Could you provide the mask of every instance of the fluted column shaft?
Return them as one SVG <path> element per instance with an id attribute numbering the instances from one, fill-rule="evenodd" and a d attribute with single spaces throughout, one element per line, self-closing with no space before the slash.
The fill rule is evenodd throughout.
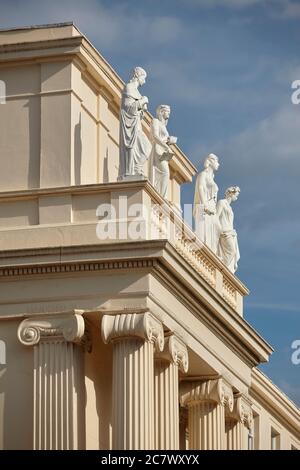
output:
<path id="1" fill-rule="evenodd" d="M 216 379 L 207 381 L 193 382 L 187 382 L 182 385 L 181 394 L 181 403 L 188 408 L 189 450 L 222 450 L 226 448 L 225 433 L 225 407 L 233 408 L 233 396 L 231 387 L 222 379 Z"/>
<path id="2" fill-rule="evenodd" d="M 227 412 L 226 417 L 226 432 L 227 450 L 248 450 L 248 437 L 249 431 L 252 427 L 253 419 L 251 404 L 250 399 L 241 394 L 237 394 L 234 398 L 234 406 L 232 411 Z"/>
<path id="3" fill-rule="evenodd" d="M 226 432 L 227 450 L 246 450 L 245 448 L 244 435 L 244 425 L 241 423 L 234 420 L 228 419 L 230 420 L 226 420 Z"/>
<path id="4" fill-rule="evenodd" d="M 163 350 L 164 341 L 162 324 L 149 313 L 139 314 L 104 315 L 102 322 L 102 336 L 105 343 L 113 341 L 113 417 L 112 440 L 113 450 L 127 450 L 154 449 L 154 347 Z"/>
<path id="5" fill-rule="evenodd" d="M 224 407 L 213 402 L 205 401 L 192 404 L 188 407 L 189 417 L 189 449 L 194 450 L 194 449 L 203 450 L 221 450 L 225 449 L 225 428 Z"/>
<path id="6" fill-rule="evenodd" d="M 186 373 L 188 369 L 188 355 L 186 346 L 175 335 L 166 338 L 164 351 L 156 355 L 155 360 L 155 449 L 166 450 L 174 450 L 179 449 L 179 377 L 179 368 Z"/>
<path id="7" fill-rule="evenodd" d="M 63 341 L 52 342 L 50 341 L 42 341 L 36 346 L 34 346 L 34 404 L 34 449 L 62 449 L 66 450 L 73 449 L 78 449 L 79 443 L 77 438 L 78 434 L 78 407 L 83 404 L 79 401 L 81 374 L 79 370 L 81 368 L 81 347 L 74 344 Z M 83 398 L 82 392 L 80 397 Z"/>
<path id="8" fill-rule="evenodd" d="M 18 331 L 19 339 L 23 344 L 34 348 L 34 354 L 33 375 L 34 379 L 33 390 L 33 449 L 38 450 L 66 450 L 84 448 L 84 410 L 83 406 L 84 390 L 83 358 L 81 346 L 77 344 L 84 335 L 84 321 L 81 315 L 73 313 L 51 316 L 46 315 L 42 317 L 25 320 L 20 324 Z"/>
<path id="9" fill-rule="evenodd" d="M 113 449 L 151 449 L 155 447 L 153 441 L 154 433 L 153 429 L 154 405 L 153 380 L 153 344 L 141 341 L 140 339 L 131 338 L 131 339 L 123 340 L 115 343 L 113 355 Z"/>
<path id="10" fill-rule="evenodd" d="M 172 363 L 168 363 L 162 360 L 156 360 L 155 363 L 155 449 L 167 450 L 170 449 L 179 449 L 179 427 L 178 382 L 178 367 Z"/>

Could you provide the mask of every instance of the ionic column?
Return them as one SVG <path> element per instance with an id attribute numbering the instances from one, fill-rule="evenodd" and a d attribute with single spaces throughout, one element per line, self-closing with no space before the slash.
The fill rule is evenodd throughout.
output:
<path id="1" fill-rule="evenodd" d="M 182 383 L 181 394 L 181 402 L 183 406 L 187 406 L 188 412 L 189 450 L 222 450 L 226 448 L 225 435 L 225 408 L 233 409 L 233 395 L 231 386 L 223 379 L 217 379 L 193 382 L 186 382 Z"/>
<path id="2" fill-rule="evenodd" d="M 34 352 L 34 364 L 33 405 L 34 409 L 33 426 L 33 449 L 38 450 L 65 450 L 83 448 L 84 444 L 84 405 L 82 400 L 84 396 L 84 377 L 82 367 L 82 352 L 79 344 L 84 334 L 85 325 L 83 317 L 78 313 L 72 312 L 67 314 L 45 315 L 24 320 L 18 327 L 18 338 L 24 346 L 33 346 Z"/>
<path id="3" fill-rule="evenodd" d="M 154 345 L 162 352 L 164 344 L 164 336 L 162 324 L 149 312 L 142 314 L 128 314 L 104 315 L 102 322 L 102 336 L 105 343 L 113 341 L 113 418 L 112 429 L 113 449 L 118 450 L 154 449 Z"/>
<path id="4" fill-rule="evenodd" d="M 164 350 L 155 355 L 155 449 L 166 450 L 174 450 L 179 449 L 179 380 L 178 376 L 179 368 L 182 372 L 186 373 L 188 369 L 188 353 L 185 344 L 175 336 L 173 335 L 166 338 Z"/>
<path id="5" fill-rule="evenodd" d="M 226 430 L 227 450 L 248 450 L 248 436 L 249 432 L 252 428 L 253 422 L 253 415 L 250 401 L 245 395 L 239 394 L 234 397 L 234 406 L 232 411 L 227 410 L 226 415 Z"/>

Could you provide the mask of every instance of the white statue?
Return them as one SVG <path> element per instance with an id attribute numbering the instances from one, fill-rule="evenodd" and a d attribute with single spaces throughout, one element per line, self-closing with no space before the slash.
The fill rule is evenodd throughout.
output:
<path id="1" fill-rule="evenodd" d="M 153 182 L 155 187 L 162 197 L 166 198 L 168 193 L 168 185 L 170 176 L 169 167 L 169 162 L 174 155 L 169 145 L 177 143 L 177 138 L 169 135 L 167 129 L 167 125 L 170 115 L 170 106 L 166 105 L 159 105 L 156 111 L 156 118 L 153 119 L 151 127 L 152 143 L 153 144 L 152 151 L 152 156 L 150 166 L 153 165 L 153 168 L 150 167 L 150 172 L 153 171 Z"/>
<path id="2" fill-rule="evenodd" d="M 214 180 L 214 172 L 218 170 L 219 166 L 219 161 L 217 156 L 213 154 L 209 154 L 204 163 L 204 169 L 198 174 L 195 187 L 194 204 L 193 213 L 195 221 L 195 232 L 199 239 L 204 243 L 215 253 L 217 252 L 218 234 L 216 216 L 216 205 L 217 201 L 218 187 Z"/>
<path id="3" fill-rule="evenodd" d="M 219 238 L 217 254 L 228 268 L 228 269 L 234 273 L 237 269 L 240 256 L 237 238 L 237 234 L 233 226 L 234 218 L 234 214 L 231 206 L 231 202 L 236 201 L 240 192 L 240 187 L 234 186 L 227 189 L 225 193 L 225 199 L 219 200 L 217 204 L 217 217 L 219 224 L 220 235 Z"/>
<path id="4" fill-rule="evenodd" d="M 151 144 L 142 129 L 141 120 L 142 122 L 143 112 L 147 109 L 148 99 L 146 96 L 142 96 L 138 91 L 138 87 L 144 85 L 147 74 L 141 67 L 135 67 L 130 82 L 125 85 L 122 95 L 120 118 L 120 155 L 119 178 L 135 175 L 143 175 L 143 167 L 151 152 Z"/>

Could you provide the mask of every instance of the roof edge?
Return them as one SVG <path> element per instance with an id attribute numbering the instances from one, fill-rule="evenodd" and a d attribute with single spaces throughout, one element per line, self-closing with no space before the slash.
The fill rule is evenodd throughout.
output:
<path id="1" fill-rule="evenodd" d="M 68 21 L 70 22 L 53 23 L 37 25 L 19 26 L 7 28 L 0 28 L 0 34 L 1 32 L 20 31 L 24 31 L 32 29 L 40 29 L 53 28 L 57 28 L 69 26 L 73 26 L 74 27 L 79 31 L 78 27 L 76 25 L 73 21 Z"/>

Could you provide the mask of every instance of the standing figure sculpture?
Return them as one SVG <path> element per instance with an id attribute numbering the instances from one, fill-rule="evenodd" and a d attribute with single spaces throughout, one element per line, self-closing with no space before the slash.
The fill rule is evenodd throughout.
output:
<path id="1" fill-rule="evenodd" d="M 217 204 L 217 217 L 219 224 L 220 235 L 217 254 L 230 271 L 234 273 L 237 269 L 240 256 L 237 238 L 237 234 L 233 226 L 234 218 L 234 214 L 230 203 L 236 201 L 240 193 L 240 187 L 234 186 L 227 189 L 225 193 L 225 199 L 219 200 Z"/>
<path id="2" fill-rule="evenodd" d="M 152 179 L 155 187 L 162 197 L 166 199 L 168 192 L 168 186 L 170 175 L 169 166 L 169 162 L 174 155 L 169 145 L 177 143 L 177 138 L 169 135 L 167 129 L 167 125 L 170 115 L 170 106 L 166 105 L 158 105 L 156 112 L 156 118 L 153 119 L 151 127 L 152 145 L 152 157 L 150 163 L 150 176 L 152 172 Z"/>
<path id="3" fill-rule="evenodd" d="M 195 232 L 199 239 L 204 243 L 215 253 L 217 252 L 218 236 L 216 217 L 216 205 L 217 201 L 218 187 L 214 180 L 214 172 L 218 170 L 219 166 L 219 161 L 217 156 L 213 154 L 209 154 L 205 160 L 204 165 L 204 169 L 198 174 L 195 187 L 194 204 L 193 213 L 195 221 Z"/>
<path id="4" fill-rule="evenodd" d="M 143 131 L 141 123 L 144 111 L 147 109 L 148 99 L 146 96 L 142 96 L 137 88 L 145 83 L 147 73 L 140 67 L 134 67 L 130 81 L 125 86 L 122 95 L 120 118 L 120 152 L 119 179 L 129 176 L 138 175 L 143 175 L 143 167 L 151 152 L 151 144 Z"/>

